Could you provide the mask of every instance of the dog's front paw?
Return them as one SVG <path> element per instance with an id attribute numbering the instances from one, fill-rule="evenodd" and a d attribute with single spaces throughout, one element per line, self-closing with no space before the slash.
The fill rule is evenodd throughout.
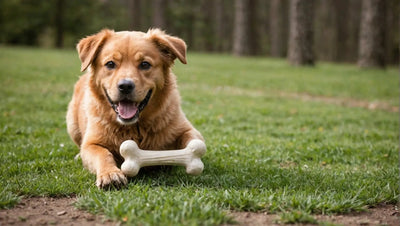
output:
<path id="1" fill-rule="evenodd" d="M 117 168 L 109 171 L 105 171 L 100 174 L 97 175 L 97 177 L 96 184 L 98 188 L 103 189 L 110 189 L 114 188 L 119 189 L 126 185 L 128 181 L 126 177 L 121 170 Z"/>

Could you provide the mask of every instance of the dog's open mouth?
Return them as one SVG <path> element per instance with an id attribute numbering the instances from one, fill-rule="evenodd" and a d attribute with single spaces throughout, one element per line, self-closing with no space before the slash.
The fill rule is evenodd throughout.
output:
<path id="1" fill-rule="evenodd" d="M 123 122 L 124 123 L 135 123 L 139 117 L 140 112 L 145 108 L 151 98 L 152 90 L 149 90 L 145 98 L 140 102 L 135 102 L 128 99 L 125 99 L 118 102 L 112 102 L 107 93 L 106 94 L 109 101 L 112 107 L 117 114 L 119 120 Z"/>
<path id="2" fill-rule="evenodd" d="M 129 120 L 133 118 L 138 112 L 138 104 L 134 102 L 127 100 L 123 100 L 117 104 L 116 111 L 119 117 L 124 120 Z"/>

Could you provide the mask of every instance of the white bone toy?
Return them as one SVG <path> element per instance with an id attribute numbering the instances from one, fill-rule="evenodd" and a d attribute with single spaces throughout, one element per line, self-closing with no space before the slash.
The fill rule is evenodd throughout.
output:
<path id="1" fill-rule="evenodd" d="M 164 165 L 178 165 L 186 167 L 186 173 L 193 175 L 198 175 L 202 173 L 204 166 L 203 162 L 201 161 L 201 157 L 205 154 L 206 150 L 206 146 L 204 142 L 198 139 L 194 139 L 189 142 L 186 148 L 179 150 L 154 151 L 146 150 L 141 150 L 135 142 L 131 140 L 124 141 L 120 147 L 120 153 L 124 158 L 125 160 L 121 166 L 122 172 L 127 176 L 132 177 L 137 175 L 141 167 L 147 166 Z"/>

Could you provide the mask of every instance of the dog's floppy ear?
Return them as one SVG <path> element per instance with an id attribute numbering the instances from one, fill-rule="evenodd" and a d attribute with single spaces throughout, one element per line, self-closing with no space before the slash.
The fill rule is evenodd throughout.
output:
<path id="1" fill-rule="evenodd" d="M 159 29 L 150 29 L 147 33 L 149 38 L 155 43 L 160 50 L 162 54 L 166 57 L 171 60 L 171 64 L 177 57 L 183 64 L 187 64 L 186 57 L 186 44 L 182 39 L 172 36 L 168 35 L 164 32 Z"/>
<path id="2" fill-rule="evenodd" d="M 81 71 L 85 71 L 88 67 L 95 59 L 99 52 L 102 46 L 113 31 L 111 30 L 105 29 L 94 35 L 89 36 L 85 38 L 81 39 L 77 46 L 77 50 L 81 61 Z"/>

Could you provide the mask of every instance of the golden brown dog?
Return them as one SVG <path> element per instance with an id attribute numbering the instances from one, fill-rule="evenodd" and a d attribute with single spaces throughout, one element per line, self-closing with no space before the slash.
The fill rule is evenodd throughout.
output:
<path id="1" fill-rule="evenodd" d="M 147 33 L 139 32 L 116 32 L 109 30 L 104 30 L 94 35 L 86 37 L 78 43 L 77 48 L 81 62 L 81 71 L 87 71 L 76 84 L 73 96 L 68 108 L 67 119 L 68 132 L 73 141 L 80 147 L 80 154 L 84 166 L 97 175 L 96 185 L 100 188 L 107 188 L 111 186 L 119 187 L 127 183 L 126 177 L 118 167 L 124 161 L 119 152 L 119 148 L 122 142 L 129 139 L 135 140 L 141 149 L 159 150 L 178 149 L 184 148 L 191 139 L 203 139 L 201 135 L 186 118 L 180 107 L 180 97 L 177 87 L 175 75 L 170 71 L 174 61 L 177 57 L 182 63 L 186 64 L 186 45 L 184 41 L 176 37 L 170 36 L 157 29 L 151 29 Z"/>

